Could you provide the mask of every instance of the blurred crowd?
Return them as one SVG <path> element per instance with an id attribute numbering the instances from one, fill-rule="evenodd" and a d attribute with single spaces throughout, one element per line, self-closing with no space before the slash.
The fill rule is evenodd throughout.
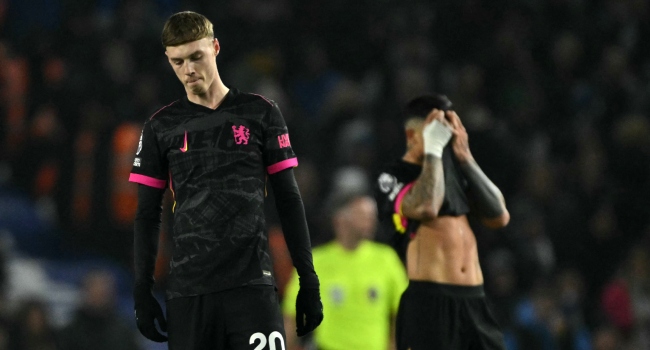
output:
<path id="1" fill-rule="evenodd" d="M 142 124 L 154 111 L 185 94 L 164 57 L 159 35 L 164 21 L 172 12 L 191 9 L 211 18 L 222 49 L 217 61 L 225 85 L 267 96 L 281 105 L 300 164 L 296 171 L 315 245 L 333 238 L 322 213 L 324 203 L 331 193 L 371 190 L 379 164 L 402 155 L 405 144 L 399 111 L 408 99 L 433 90 L 448 95 L 469 133 L 472 152 L 487 175 L 503 190 L 512 218 L 508 228 L 494 232 L 475 227 L 488 291 L 505 331 L 509 349 L 650 349 L 650 73 L 650 47 L 642 38 L 650 38 L 650 3 L 643 0 L 448 0 L 434 1 L 394 0 L 323 1 L 311 0 L 0 0 L 0 231 L 13 241 L 12 249 L 40 261 L 53 261 L 81 253 L 106 257 L 128 268 L 131 262 L 132 223 L 136 202 L 136 187 L 126 182 Z M 60 323 L 42 300 L 25 299 L 7 306 L 0 322 L 0 349 L 9 349 L 7 338 L 36 331 L 45 343 Z M 288 268 L 273 207 L 269 205 L 269 228 L 278 266 Z M 164 257 L 170 247 L 162 245 L 158 275 L 164 281 Z M 52 345 L 33 347 L 26 343 L 13 349 L 74 349 Z"/>

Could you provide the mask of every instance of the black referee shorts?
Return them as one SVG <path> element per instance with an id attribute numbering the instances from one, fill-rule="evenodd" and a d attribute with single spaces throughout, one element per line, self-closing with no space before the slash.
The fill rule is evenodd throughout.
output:
<path id="1" fill-rule="evenodd" d="M 285 349 L 285 335 L 282 316 L 275 287 L 263 285 L 241 287 L 220 292 L 196 296 L 176 298 L 167 301 L 168 346 L 170 350 L 222 350 Z"/>
<path id="2" fill-rule="evenodd" d="M 401 298 L 398 312 L 396 337 L 398 350 L 430 350 L 434 349 L 465 350 L 493 349 L 505 350 L 505 346 L 500 328 L 496 321 L 489 311 L 482 286 L 463 286 L 417 281 L 410 281 L 409 285 Z"/>

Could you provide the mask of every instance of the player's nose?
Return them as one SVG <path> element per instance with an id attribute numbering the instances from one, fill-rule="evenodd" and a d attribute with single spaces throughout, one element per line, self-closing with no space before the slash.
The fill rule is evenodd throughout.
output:
<path id="1" fill-rule="evenodd" d="M 194 75 L 196 71 L 195 72 L 194 65 L 191 63 L 189 63 L 185 65 L 185 71 L 184 73 L 189 76 Z"/>

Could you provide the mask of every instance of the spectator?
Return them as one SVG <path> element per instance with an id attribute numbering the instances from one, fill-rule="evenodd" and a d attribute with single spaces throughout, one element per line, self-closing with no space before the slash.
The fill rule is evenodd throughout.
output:
<path id="1" fill-rule="evenodd" d="M 529 297 L 522 299 L 516 311 L 518 324 L 515 333 L 513 341 L 508 349 L 515 350 L 531 350 L 535 349 L 544 350 L 591 350 L 590 334 L 582 324 L 570 317 L 575 317 L 571 311 L 575 306 L 568 307 L 565 311 L 561 302 L 566 301 L 567 290 L 573 287 L 567 284 L 575 282 L 568 282 L 561 280 L 559 286 L 550 285 L 540 282 L 533 288 Z M 570 304 L 576 303 L 579 299 L 577 299 Z"/>
<path id="2" fill-rule="evenodd" d="M 27 300 L 19 310 L 17 319 L 18 327 L 18 334 L 17 349 L 26 350 L 53 350 L 62 349 L 56 345 L 54 327 L 50 324 L 49 317 L 45 304 L 38 300 Z"/>
<path id="3" fill-rule="evenodd" d="M 126 324 L 115 311 L 115 280 L 113 275 L 106 271 L 95 271 L 89 273 L 85 278 L 82 289 L 83 300 L 71 323 L 62 330 L 60 335 L 61 341 L 60 348 L 67 350 L 136 350 L 140 349 L 136 341 L 135 327 Z"/>
<path id="4" fill-rule="evenodd" d="M 601 326 L 594 332 L 593 339 L 593 350 L 633 350 L 633 348 L 625 345 L 619 332 L 614 327 L 606 326 Z"/>
<path id="5" fill-rule="evenodd" d="M 607 319 L 623 337 L 624 340 L 628 340 L 635 347 L 641 349 L 650 348 L 650 261 L 647 250 L 640 245 L 631 249 L 627 258 L 618 275 L 606 284 L 601 297 L 601 306 Z"/>

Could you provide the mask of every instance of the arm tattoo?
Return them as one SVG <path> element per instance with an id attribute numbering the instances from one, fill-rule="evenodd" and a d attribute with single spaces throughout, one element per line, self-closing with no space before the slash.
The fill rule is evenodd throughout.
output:
<path id="1" fill-rule="evenodd" d="M 469 192 L 475 201 L 480 214 L 487 218 L 495 218 L 501 216 L 505 210 L 505 201 L 501 192 L 498 188 L 483 172 L 474 160 L 461 164 L 461 169 L 468 181 L 469 185 Z"/>
<path id="2" fill-rule="evenodd" d="M 445 193 L 445 186 L 442 159 L 426 153 L 421 173 L 411 189 L 404 197 L 402 203 L 402 211 L 405 216 L 415 219 L 430 219 L 436 216 L 442 204 Z"/>

